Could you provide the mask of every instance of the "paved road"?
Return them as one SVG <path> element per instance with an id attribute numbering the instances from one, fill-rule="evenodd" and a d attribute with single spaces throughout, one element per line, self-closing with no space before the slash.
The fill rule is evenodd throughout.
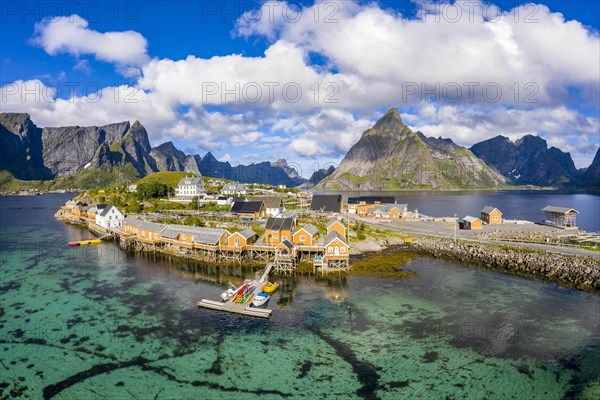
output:
<path id="1" fill-rule="evenodd" d="M 458 240 L 509 246 L 511 247 L 522 248 L 541 251 L 545 251 L 551 253 L 557 253 L 582 257 L 600 259 L 600 252 L 571 247 L 542 244 L 538 244 L 511 242 L 490 240 L 483 240 L 461 235 L 457 237 Z M 386 228 L 392 230 L 403 232 L 412 232 L 427 236 L 452 239 L 454 234 L 446 231 L 448 230 L 442 230 L 435 232 L 424 229 L 420 229 L 413 226 L 408 226 L 401 223 L 390 223 L 382 224 L 377 221 L 361 218 L 360 221 L 377 228 Z"/>

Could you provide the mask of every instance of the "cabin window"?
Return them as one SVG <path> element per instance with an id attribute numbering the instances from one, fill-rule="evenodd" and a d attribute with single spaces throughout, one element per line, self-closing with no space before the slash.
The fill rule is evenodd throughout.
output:
<path id="1" fill-rule="evenodd" d="M 154 238 L 158 238 L 158 233 L 154 233 Z"/>
<path id="2" fill-rule="evenodd" d="M 346 248 L 344 247 L 340 247 L 340 251 L 341 253 L 345 253 L 346 252 Z"/>
<path id="3" fill-rule="evenodd" d="M 331 253 L 329 254 L 333 253 L 333 248 L 331 247 L 328 248 L 328 253 Z"/>
<path id="4" fill-rule="evenodd" d="M 278 234 L 274 234 L 273 237 L 274 239 L 278 239 L 279 234 L 278 236 Z"/>
<path id="5" fill-rule="evenodd" d="M 305 235 L 301 235 L 300 237 L 300 241 L 304 242 L 306 240 L 306 236 Z"/>
<path id="6" fill-rule="evenodd" d="M 283 241 L 287 240 L 287 236 L 282 236 L 282 241 Z"/>
<path id="7" fill-rule="evenodd" d="M 498 220 L 498 216 L 496 215 L 495 215 L 491 218 L 494 220 Z"/>
<path id="8" fill-rule="evenodd" d="M 237 246 L 239 246 L 240 241 L 239 238 L 235 238 L 234 240 L 234 244 Z"/>

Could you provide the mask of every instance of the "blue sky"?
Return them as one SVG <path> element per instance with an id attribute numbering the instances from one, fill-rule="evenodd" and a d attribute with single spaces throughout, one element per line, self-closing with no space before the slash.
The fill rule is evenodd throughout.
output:
<path id="1" fill-rule="evenodd" d="M 127 2 L 3 2 L 0 42 L 1 56 L 2 111 L 29 112 L 38 125 L 88 125 L 138 119 L 147 127 L 153 146 L 170 139 L 186 152 L 203 154 L 210 149 L 217 157 L 235 164 L 284 158 L 298 165 L 306 177 L 316 165 L 336 164 L 359 137 L 388 107 L 397 106 L 408 125 L 432 136 L 444 136 L 466 146 L 501 133 L 515 140 L 527 133 L 541 134 L 551 144 L 572 153 L 578 167 L 588 166 L 599 144 L 599 1 L 550 1 L 527 5 L 518 1 L 472 2 L 446 2 L 396 1 L 362 2 L 304 1 L 291 3 L 183 1 Z"/>

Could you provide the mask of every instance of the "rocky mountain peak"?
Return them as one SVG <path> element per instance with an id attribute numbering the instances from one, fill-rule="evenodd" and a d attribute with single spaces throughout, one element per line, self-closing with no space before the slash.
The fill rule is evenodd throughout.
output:
<path id="1" fill-rule="evenodd" d="M 373 127 L 372 130 L 380 132 L 390 131 L 394 131 L 399 132 L 403 131 L 406 126 L 403 122 L 399 112 L 396 108 L 392 108 L 385 114 L 379 119 Z"/>

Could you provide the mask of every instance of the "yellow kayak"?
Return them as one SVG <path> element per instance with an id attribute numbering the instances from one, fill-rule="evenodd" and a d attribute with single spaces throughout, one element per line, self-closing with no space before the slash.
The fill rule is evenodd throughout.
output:
<path id="1" fill-rule="evenodd" d="M 269 294 L 270 294 L 276 291 L 279 285 L 278 283 L 270 283 L 270 282 L 264 287 L 263 291 Z"/>

